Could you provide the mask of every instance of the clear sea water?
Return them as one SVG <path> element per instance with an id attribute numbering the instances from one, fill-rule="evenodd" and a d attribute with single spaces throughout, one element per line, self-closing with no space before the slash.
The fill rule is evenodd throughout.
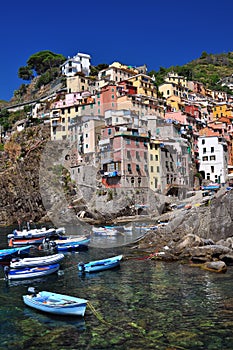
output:
<path id="1" fill-rule="evenodd" d="M 180 262 L 167 262 L 148 260 L 141 260 L 126 246 L 121 244 L 127 239 L 121 234 L 113 245 L 111 238 L 103 237 L 94 238 L 94 242 L 87 252 L 66 253 L 65 257 L 61 264 L 59 273 L 40 279 L 7 283 L 4 279 L 3 270 L 0 270 L 0 349 L 27 349 L 31 350 L 56 349 L 93 349 L 97 350 L 112 349 L 149 349 L 172 350 L 178 349 L 201 350 L 233 350 L 233 266 L 229 266 L 226 274 L 220 274 L 204 271 Z M 88 299 L 91 303 L 87 308 L 84 318 L 53 316 L 41 313 L 26 306 L 22 300 L 22 295 L 27 293 L 28 286 L 34 286 L 41 290 L 47 290 Z M 80 276 L 77 269 L 78 262 L 109 257 L 123 252 L 125 258 L 121 264 L 120 268 L 84 276 Z M 6 247 L 6 230 L 1 230 L 0 243 L 1 249 Z M 32 251 L 35 256 L 38 251 Z"/>

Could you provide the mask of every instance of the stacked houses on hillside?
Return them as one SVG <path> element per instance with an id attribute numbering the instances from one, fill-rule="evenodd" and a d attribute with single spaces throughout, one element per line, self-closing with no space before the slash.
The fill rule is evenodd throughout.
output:
<path id="1" fill-rule="evenodd" d="M 47 120 L 50 124 L 51 140 L 70 140 L 76 151 L 77 158 L 72 167 L 72 173 L 77 175 L 85 165 L 92 165 L 96 167 L 101 178 L 102 188 L 149 188 L 154 191 L 165 194 L 174 193 L 174 188 L 185 188 L 189 189 L 199 185 L 195 180 L 195 174 L 200 179 L 221 184 L 227 183 L 230 178 L 229 170 L 233 164 L 232 138 L 233 126 L 232 98 L 225 93 L 206 89 L 204 85 L 196 81 L 190 81 L 186 78 L 170 72 L 163 83 L 156 89 L 154 78 L 148 75 L 146 65 L 135 67 L 125 65 L 115 62 L 99 72 L 98 76 L 90 77 L 91 56 L 79 53 L 74 57 L 68 59 L 61 67 L 62 74 L 66 79 L 66 88 L 58 89 L 44 100 L 32 105 L 32 112 L 34 116 L 40 116 L 38 112 L 43 106 L 43 116 L 47 115 Z M 45 104 L 48 110 L 44 110 Z"/>

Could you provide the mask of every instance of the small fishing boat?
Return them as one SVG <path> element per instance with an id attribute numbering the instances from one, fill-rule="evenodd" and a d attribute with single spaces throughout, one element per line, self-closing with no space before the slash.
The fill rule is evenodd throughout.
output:
<path id="1" fill-rule="evenodd" d="M 95 235 L 108 236 L 114 236 L 119 232 L 116 229 L 109 226 L 105 226 L 103 227 L 92 227 L 92 230 Z"/>
<path id="2" fill-rule="evenodd" d="M 10 263 L 10 268 L 17 269 L 19 268 L 32 267 L 44 266 L 58 263 L 64 258 L 64 254 L 58 253 L 60 254 L 55 254 L 46 256 L 34 257 L 23 258 L 21 259 L 17 258 L 13 258 Z"/>
<path id="3" fill-rule="evenodd" d="M 57 251 L 63 251 L 82 250 L 86 250 L 88 249 L 88 245 L 90 241 L 90 237 L 88 236 L 68 236 L 70 237 L 65 236 L 58 240 L 53 240 L 49 242 L 49 247 Z"/>
<path id="4" fill-rule="evenodd" d="M 77 316 L 84 316 L 88 300 L 67 295 L 60 294 L 47 291 L 36 292 L 32 287 L 28 289 L 29 295 L 23 295 L 23 299 L 24 303 L 28 306 L 36 309 L 40 311 L 52 314 L 60 315 Z"/>
<path id="5" fill-rule="evenodd" d="M 14 248 L 9 248 L 0 250 L 0 262 L 3 261 L 11 260 L 14 257 L 20 257 L 27 256 L 29 255 L 31 246 L 29 244 L 29 246 Z"/>
<path id="6" fill-rule="evenodd" d="M 39 277 L 51 274 L 59 270 L 60 265 L 58 264 L 53 264 L 51 265 L 41 266 L 24 268 L 16 269 L 12 269 L 7 266 L 5 266 L 4 270 L 5 280 L 10 280 L 25 279 Z"/>
<path id="7" fill-rule="evenodd" d="M 114 268 L 120 265 L 120 261 L 122 260 L 123 256 L 124 255 L 120 255 L 109 258 L 95 261 L 93 261 L 86 263 L 80 262 L 78 265 L 78 270 L 83 273 L 89 272 L 88 273 L 94 272 L 98 272 L 100 271 Z"/>

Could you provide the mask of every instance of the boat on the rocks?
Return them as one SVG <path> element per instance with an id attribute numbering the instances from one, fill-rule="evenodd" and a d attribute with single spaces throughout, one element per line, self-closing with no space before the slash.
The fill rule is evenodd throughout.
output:
<path id="1" fill-rule="evenodd" d="M 39 277 L 51 274 L 58 271 L 60 266 L 59 264 L 53 264 L 51 265 L 22 268 L 12 269 L 8 266 L 4 266 L 4 272 L 5 280 L 9 280 L 26 279 Z"/>
<path id="2" fill-rule="evenodd" d="M 32 267 L 44 266 L 58 263 L 65 257 L 64 254 L 60 253 L 59 254 L 55 254 L 44 256 L 37 257 L 19 258 L 13 258 L 10 262 L 10 268 L 17 269 L 19 268 Z"/>
<path id="3" fill-rule="evenodd" d="M 36 309 L 40 311 L 52 314 L 68 316 L 84 316 L 88 300 L 67 295 L 60 294 L 52 292 L 46 291 L 36 292 L 34 288 L 28 288 L 28 295 L 23 295 L 23 299 L 24 303 L 28 306 Z"/>
<path id="4" fill-rule="evenodd" d="M 124 255 L 120 255 L 116 256 L 105 259 L 93 261 L 86 263 L 80 262 L 78 265 L 78 270 L 83 273 L 88 273 L 97 272 L 105 270 L 114 268 L 120 265 L 120 261 L 122 260 L 123 256 Z"/>

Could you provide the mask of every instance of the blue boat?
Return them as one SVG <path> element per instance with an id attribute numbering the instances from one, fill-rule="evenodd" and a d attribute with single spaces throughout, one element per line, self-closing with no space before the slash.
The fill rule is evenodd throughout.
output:
<path id="1" fill-rule="evenodd" d="M 23 299 L 24 303 L 28 306 L 36 309 L 40 311 L 52 314 L 60 315 L 77 316 L 84 316 L 86 309 L 87 304 L 88 300 L 66 295 L 46 291 L 42 291 L 37 293 L 34 288 L 28 288 L 29 294 L 27 295 L 23 295 Z"/>
<path id="2" fill-rule="evenodd" d="M 54 240 L 49 242 L 50 248 L 52 248 L 57 251 L 61 252 L 61 251 L 65 252 L 66 251 L 85 250 L 89 249 L 88 248 L 88 244 L 90 243 L 90 237 L 86 236 L 79 236 L 73 237 L 75 236 L 71 236 L 69 237 L 65 237 L 58 240 Z"/>
<path id="3" fill-rule="evenodd" d="M 51 264 L 53 265 L 40 266 L 32 267 L 17 269 L 12 269 L 7 266 L 5 266 L 4 270 L 5 280 L 13 280 L 24 279 L 35 278 L 51 274 L 58 271 L 60 266 L 59 264 Z"/>
<path id="4" fill-rule="evenodd" d="M 97 272 L 105 270 L 114 268 L 120 265 L 120 261 L 122 260 L 123 256 L 124 255 L 119 255 L 110 258 L 94 261 L 93 261 L 86 263 L 80 262 L 78 265 L 78 270 L 83 273 L 88 273 Z"/>
<path id="5" fill-rule="evenodd" d="M 28 256 L 29 255 L 31 246 L 29 244 L 29 246 L 10 248 L 0 250 L 0 263 L 4 261 L 9 261 L 13 258 L 15 257 L 19 257 Z"/>

